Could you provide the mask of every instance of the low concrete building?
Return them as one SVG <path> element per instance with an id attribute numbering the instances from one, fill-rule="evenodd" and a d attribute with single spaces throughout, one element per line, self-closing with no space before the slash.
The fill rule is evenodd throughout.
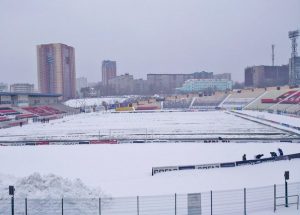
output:
<path id="1" fill-rule="evenodd" d="M 24 83 L 17 83 L 10 85 L 10 92 L 21 93 L 33 93 L 34 91 L 34 84 Z"/>
<path id="2" fill-rule="evenodd" d="M 247 67 L 245 70 L 245 87 L 267 87 L 280 86 L 287 85 L 289 82 L 289 67 L 288 65 L 276 66 L 268 66 L 260 65 L 262 66 L 257 66 Z"/>
<path id="3" fill-rule="evenodd" d="M 211 92 L 218 91 L 222 91 L 231 90 L 232 88 L 233 82 L 229 80 L 223 79 L 191 79 L 186 81 L 185 81 L 182 87 L 176 89 L 177 92 L 184 93 L 195 93 L 207 91 L 213 91 Z"/>
<path id="4" fill-rule="evenodd" d="M 59 103 L 59 99 L 61 95 L 56 94 L 52 94 L 32 93 L 20 93 L 4 92 L 0 92 L 0 106 L 5 106 L 9 105 L 14 106 L 27 106 L 44 105 L 57 104 Z"/>

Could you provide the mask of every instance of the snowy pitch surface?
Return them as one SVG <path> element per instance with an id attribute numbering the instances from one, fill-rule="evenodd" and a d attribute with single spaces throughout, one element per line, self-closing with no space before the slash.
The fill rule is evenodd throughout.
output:
<path id="1" fill-rule="evenodd" d="M 222 111 L 213 111 L 209 112 L 163 112 L 141 113 L 113 113 L 107 112 L 89 113 L 85 113 L 66 117 L 62 119 L 54 120 L 44 124 L 40 123 L 34 123 L 21 127 L 16 127 L 5 129 L 0 129 L 0 140 L 53 139 L 70 139 L 74 140 L 79 139 L 117 138 L 131 138 L 142 139 L 151 138 L 155 139 L 164 138 L 184 138 L 227 137 L 266 137 L 267 134 L 273 134 L 272 137 L 283 137 L 287 134 L 280 130 L 246 120 L 226 113 Z"/>
<path id="2" fill-rule="evenodd" d="M 35 172 L 46 174 L 52 173 L 70 179 L 80 178 L 87 186 L 98 187 L 105 193 L 115 197 L 121 196 L 152 195 L 179 193 L 189 193 L 213 190 L 223 190 L 247 187 L 255 187 L 283 183 L 283 174 L 286 169 L 290 171 L 290 181 L 300 182 L 300 160 L 282 161 L 241 167 L 204 170 L 191 170 L 163 173 L 151 176 L 151 170 L 153 166 L 186 165 L 212 163 L 240 160 L 245 152 L 249 160 L 256 154 L 262 153 L 268 156 L 270 151 L 276 151 L 278 147 L 282 148 L 284 153 L 288 154 L 300 152 L 300 144 L 275 143 L 263 144 L 256 143 L 238 144 L 231 143 L 223 144 L 169 143 L 167 144 L 132 144 L 110 145 L 83 145 L 61 146 L 36 146 L 0 147 L 0 153 L 1 173 L 22 177 L 29 175 Z"/>
<path id="3" fill-rule="evenodd" d="M 258 118 L 272 120 L 279 123 L 284 123 L 288 124 L 292 126 L 300 127 L 300 118 L 298 117 L 291 117 L 286 115 L 282 115 L 274 114 L 266 112 L 261 112 L 248 110 L 245 110 L 241 111 L 236 111 L 239 112 L 244 113 L 251 116 L 258 117 Z"/>

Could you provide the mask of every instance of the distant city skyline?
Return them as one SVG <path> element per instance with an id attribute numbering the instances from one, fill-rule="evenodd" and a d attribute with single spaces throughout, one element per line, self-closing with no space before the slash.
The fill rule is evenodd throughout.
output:
<path id="1" fill-rule="evenodd" d="M 232 79 L 238 81 L 244 81 L 244 70 L 247 66 L 272 64 L 271 45 L 275 43 L 275 65 L 287 64 L 291 53 L 291 46 L 287 31 L 299 29 L 300 12 L 300 0 L 247 0 L 243 1 L 235 0 L 193 0 L 186 2 L 179 0 L 166 1 L 152 0 L 139 1 L 135 0 L 124 0 L 102 1 L 92 0 L 88 2 L 79 0 L 49 1 L 42 1 L 30 0 L 22 2 L 14 0 L 1 0 L 0 5 L 0 25 L 2 29 L 0 36 L 0 62 L 1 82 L 9 84 L 21 82 L 31 83 L 37 86 L 37 73 L 36 44 L 63 43 L 74 47 L 76 51 L 76 72 L 78 77 L 83 76 L 95 82 L 101 81 L 101 62 L 106 59 L 112 59 L 118 62 L 118 74 L 130 73 L 136 78 L 146 78 L 147 73 L 183 73 L 187 74 L 199 71 L 207 71 L 215 74 L 224 73 L 232 73 Z"/>

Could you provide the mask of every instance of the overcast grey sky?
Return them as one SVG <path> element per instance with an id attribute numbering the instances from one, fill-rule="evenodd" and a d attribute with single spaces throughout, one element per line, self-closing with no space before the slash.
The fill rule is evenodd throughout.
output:
<path id="1" fill-rule="evenodd" d="M 271 64 L 271 44 L 275 43 L 276 64 L 286 64 L 291 53 L 290 42 L 287 35 L 289 30 L 300 28 L 300 0 L 0 0 L 0 82 L 10 83 L 19 82 L 27 82 L 36 84 L 37 79 L 36 56 L 36 45 L 47 43 L 63 43 L 75 47 L 77 77 L 84 76 L 91 82 L 101 81 L 101 61 L 105 59 L 117 60 L 118 74 L 131 73 L 137 78 L 145 78 L 147 73 L 190 73 L 203 70 L 218 73 L 231 72 L 234 80 L 243 80 L 244 67 L 251 65 Z"/>

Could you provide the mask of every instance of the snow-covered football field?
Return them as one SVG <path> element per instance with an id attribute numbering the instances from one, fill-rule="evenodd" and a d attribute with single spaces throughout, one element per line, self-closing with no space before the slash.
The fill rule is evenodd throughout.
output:
<path id="1" fill-rule="evenodd" d="M 7 187 L 9 183 L 16 182 L 16 190 L 30 198 L 38 198 L 50 196 L 59 198 L 64 192 L 57 191 L 61 188 L 66 192 L 70 191 L 70 195 L 78 198 L 83 197 L 96 196 L 100 193 L 113 197 L 136 196 L 184 194 L 189 193 L 259 187 L 284 183 L 283 173 L 290 170 L 290 182 L 300 182 L 300 159 L 280 161 L 240 167 L 203 170 L 189 170 L 161 173 L 151 176 L 152 167 L 165 166 L 188 165 L 239 161 L 245 153 L 248 159 L 253 159 L 254 155 L 262 153 L 269 158 L 269 152 L 282 148 L 285 154 L 300 153 L 300 143 L 284 143 L 280 142 L 266 143 L 251 142 L 245 143 L 202 143 L 188 142 L 180 143 L 171 141 L 166 143 L 116 144 L 110 145 L 64 145 L 0 147 L 0 197 L 7 196 Z M 70 116 L 44 124 L 38 123 L 31 123 L 25 126 L 0 130 L 0 140 L 49 139 L 94 139 L 103 135 L 123 135 L 127 137 L 135 137 L 138 130 L 142 135 L 145 130 L 151 135 L 158 137 L 166 135 L 170 137 L 178 135 L 186 137 L 197 134 L 196 137 L 216 137 L 220 136 L 231 137 L 260 137 L 267 136 L 280 138 L 290 136 L 288 132 L 241 118 L 221 111 L 207 112 L 123 113 L 93 113 Z M 45 195 L 45 191 L 41 190 L 28 192 L 31 189 L 41 189 L 44 182 L 50 187 L 46 191 L 52 195 Z M 74 179 L 80 179 L 83 183 Z M 36 183 L 36 186 L 28 186 Z M 284 120 L 289 120 L 288 116 Z M 27 187 L 23 187 L 25 183 Z"/>
<path id="2" fill-rule="evenodd" d="M 256 138 L 269 137 L 278 138 L 291 136 L 284 131 L 240 118 L 222 111 L 212 111 L 208 112 L 161 112 L 139 113 L 118 113 L 104 112 L 86 113 L 70 116 L 60 119 L 54 120 L 49 123 L 34 123 L 21 127 L 14 127 L 6 129 L 0 129 L 0 140 L 28 140 L 57 139 L 70 140 L 85 139 L 114 138 L 130 138 L 143 139 L 150 138 L 154 139 L 165 138 L 196 138 L 217 137 L 221 136 L 227 138 L 239 137 L 242 138 L 249 137 Z"/>

